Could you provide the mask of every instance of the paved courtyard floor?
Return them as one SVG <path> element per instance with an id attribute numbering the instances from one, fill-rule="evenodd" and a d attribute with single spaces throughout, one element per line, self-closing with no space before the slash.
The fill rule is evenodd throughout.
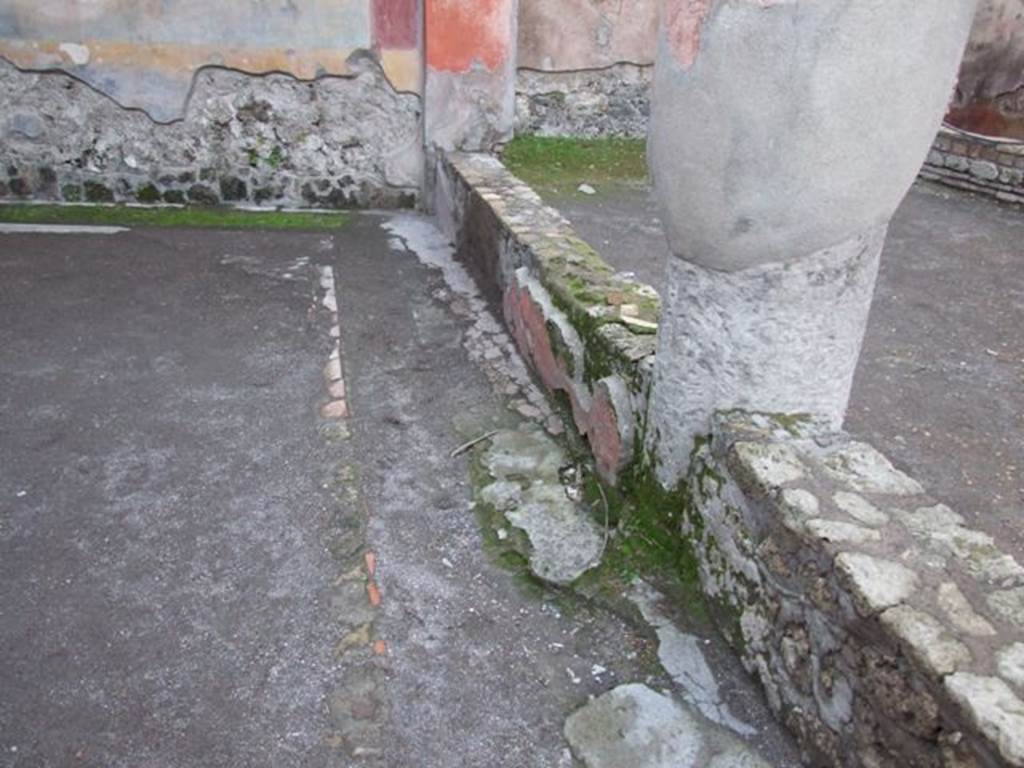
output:
<path id="1" fill-rule="evenodd" d="M 451 452 L 473 436 L 550 415 L 497 321 L 485 312 L 430 221 L 411 215 L 364 215 L 337 232 L 297 233 L 141 229 L 112 233 L 0 233 L 0 766 L 68 766 L 182 768 L 380 765 L 397 768 L 573 766 L 562 725 L 589 698 L 628 682 L 686 695 L 659 664 L 658 634 L 635 616 L 574 595 L 529 585 L 486 551 L 474 511 L 469 455 Z M 797 765 L 793 745 L 771 720 L 761 695 L 707 625 L 680 614 L 675 645 L 687 649 L 684 668 L 702 689 L 688 694 L 741 722 L 745 747 L 779 768 Z"/>
<path id="2" fill-rule="evenodd" d="M 977 527 L 989 532 L 1020 556 L 1024 556 L 1024 211 L 930 183 L 920 182 L 913 187 L 891 224 L 846 426 L 854 434 L 869 440 Z M 658 287 L 668 250 L 649 189 L 642 183 L 618 182 L 600 187 L 595 195 L 546 193 L 547 201 L 562 211 L 610 264 Z"/>

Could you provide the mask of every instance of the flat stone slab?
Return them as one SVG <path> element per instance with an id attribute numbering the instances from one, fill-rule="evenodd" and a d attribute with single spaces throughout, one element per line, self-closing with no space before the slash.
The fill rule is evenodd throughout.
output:
<path id="1" fill-rule="evenodd" d="M 495 435 L 482 460 L 494 481 L 482 489 L 481 498 L 501 511 L 510 524 L 524 532 L 529 541 L 528 557 L 531 570 L 541 579 L 559 585 L 569 584 L 600 562 L 605 536 L 586 508 L 569 498 L 559 478 L 559 470 L 567 461 L 564 450 L 540 429 L 503 430 Z"/>
<path id="2" fill-rule="evenodd" d="M 657 692 L 642 684 L 627 684 L 616 688 L 586 704 L 567 719 L 564 732 L 574 754 L 587 768 L 771 768 L 768 764 L 743 743 L 717 726 L 702 718 L 671 697 Z"/>
<path id="3" fill-rule="evenodd" d="M 757 730 L 734 716 L 722 696 L 715 676 L 703 653 L 700 639 L 680 631 L 660 608 L 658 603 L 663 597 L 647 582 L 637 580 L 627 595 L 645 619 L 655 630 L 658 640 L 658 658 L 665 670 L 679 687 L 680 693 L 686 702 L 708 719 L 740 735 L 751 736 L 756 734 Z"/>

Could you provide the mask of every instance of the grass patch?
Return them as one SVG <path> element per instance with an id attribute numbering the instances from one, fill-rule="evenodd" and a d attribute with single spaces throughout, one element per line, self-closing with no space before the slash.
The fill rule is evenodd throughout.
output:
<path id="1" fill-rule="evenodd" d="M 250 211 L 219 207 L 147 208 L 116 206 L 0 205 L 0 221 L 7 223 L 182 228 L 291 230 L 316 230 L 337 229 L 350 222 L 350 216 L 342 213 L 264 211 Z"/>
<path id="2" fill-rule="evenodd" d="M 601 186 L 613 182 L 642 182 L 647 176 L 645 142 L 641 139 L 608 138 L 604 139 L 584 139 L 553 137 L 520 136 L 514 139 L 504 148 L 503 161 L 510 170 L 531 186 L 551 192 L 574 192 L 581 183 L 591 184 L 600 191 Z"/>

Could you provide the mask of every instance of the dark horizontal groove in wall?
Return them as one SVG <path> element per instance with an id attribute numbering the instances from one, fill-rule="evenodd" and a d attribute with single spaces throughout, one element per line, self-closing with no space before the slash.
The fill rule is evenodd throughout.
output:
<path id="1" fill-rule="evenodd" d="M 168 126 L 184 122 L 188 114 L 200 75 L 210 70 L 233 73 L 249 77 L 262 79 L 277 75 L 287 77 L 299 83 L 311 85 L 328 80 L 351 80 L 358 76 L 358 73 L 341 75 L 326 73 L 310 79 L 301 78 L 285 70 L 271 70 L 256 72 L 214 64 L 202 65 L 193 71 L 188 92 L 183 103 L 180 116 L 167 120 L 157 120 L 144 108 L 126 105 L 116 98 L 75 74 L 59 67 L 39 68 L 22 68 L 3 55 L 0 59 L 21 73 L 66 77 L 77 82 L 115 104 L 120 110 L 139 113 L 156 125 Z M 421 95 L 411 91 L 401 91 L 395 88 L 378 61 L 374 58 L 375 64 L 381 68 L 382 77 L 394 93 L 400 95 L 411 95 L 421 100 Z M 357 55 L 358 50 L 351 55 Z"/>
<path id="2" fill-rule="evenodd" d="M 653 62 L 649 63 L 640 63 L 624 60 L 599 67 L 590 67 L 571 69 L 544 69 L 533 67 L 521 66 L 517 67 L 517 71 L 523 71 L 532 72 L 540 74 L 567 74 L 597 72 L 602 72 L 610 70 L 620 66 L 630 66 L 642 69 L 646 69 L 653 68 Z"/>

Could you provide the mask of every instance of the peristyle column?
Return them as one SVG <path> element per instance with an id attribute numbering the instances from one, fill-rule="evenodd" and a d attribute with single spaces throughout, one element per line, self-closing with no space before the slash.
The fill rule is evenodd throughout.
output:
<path id="1" fill-rule="evenodd" d="M 813 416 L 828 429 L 841 427 L 867 321 L 881 250 L 890 218 L 911 185 L 934 138 L 951 95 L 974 12 L 975 0 L 663 0 L 648 149 L 650 167 L 672 253 L 667 269 L 650 421 L 663 483 L 672 484 L 685 469 L 695 438 L 708 432 L 713 412 L 732 408 Z"/>

